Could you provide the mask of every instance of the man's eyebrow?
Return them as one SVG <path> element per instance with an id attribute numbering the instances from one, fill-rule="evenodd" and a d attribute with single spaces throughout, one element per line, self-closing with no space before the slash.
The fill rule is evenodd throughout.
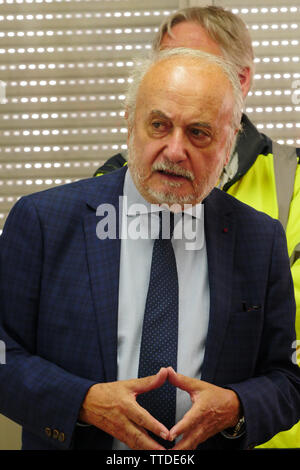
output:
<path id="1" fill-rule="evenodd" d="M 209 123 L 205 122 L 203 122 L 199 121 L 201 122 L 196 122 L 189 124 L 189 128 L 191 126 L 202 127 L 203 129 L 203 127 L 211 130 L 212 128 L 212 127 Z"/>
<path id="2" fill-rule="evenodd" d="M 149 117 L 150 119 L 153 117 L 159 117 L 163 119 L 171 120 L 171 117 L 167 116 L 165 113 L 160 110 L 157 110 L 155 109 L 150 111 Z M 189 126 L 203 127 L 209 130 L 213 129 L 212 128 L 211 124 L 206 122 L 198 121 L 194 122 L 192 122 L 187 126 L 191 127 Z"/>
<path id="3" fill-rule="evenodd" d="M 157 117 L 161 117 L 161 118 L 170 120 L 171 118 L 161 111 L 159 110 L 151 110 L 150 114 L 150 118 L 154 116 Z"/>

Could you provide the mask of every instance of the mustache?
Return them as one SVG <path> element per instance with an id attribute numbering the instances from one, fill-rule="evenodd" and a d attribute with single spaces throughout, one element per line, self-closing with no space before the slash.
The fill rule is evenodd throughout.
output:
<path id="1" fill-rule="evenodd" d="M 158 171 L 162 171 L 166 173 L 178 176 L 181 176 L 186 178 L 191 181 L 194 181 L 194 174 L 190 171 L 181 167 L 181 166 L 168 160 L 164 160 L 164 161 L 154 163 L 151 168 L 152 172 Z"/>

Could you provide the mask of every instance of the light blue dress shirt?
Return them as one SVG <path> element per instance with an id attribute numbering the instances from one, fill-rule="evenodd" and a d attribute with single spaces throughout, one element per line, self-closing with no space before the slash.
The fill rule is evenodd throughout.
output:
<path id="1" fill-rule="evenodd" d="M 139 355 L 144 312 L 149 281 L 154 239 L 157 235 L 159 230 L 158 213 L 162 206 L 150 204 L 142 197 L 135 186 L 128 169 L 124 183 L 124 196 L 122 200 L 120 278 L 119 287 L 118 334 L 118 380 L 132 379 L 138 376 Z M 179 290 L 179 325 L 177 371 L 187 376 L 200 379 L 208 326 L 210 298 L 209 291 L 207 258 L 204 228 L 204 204 L 199 204 L 184 210 L 184 230 L 181 221 L 181 214 L 175 214 L 175 226 L 172 242 L 175 254 L 178 274 Z M 187 392 L 177 389 L 176 416 L 177 423 L 191 406 L 190 396 Z M 114 439 L 113 449 L 127 449 L 124 444 Z M 149 237 L 149 222 L 151 216 L 151 237 Z"/>

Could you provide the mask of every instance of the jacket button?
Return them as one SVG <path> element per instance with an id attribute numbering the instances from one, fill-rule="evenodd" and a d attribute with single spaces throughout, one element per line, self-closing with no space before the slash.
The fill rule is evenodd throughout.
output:
<path id="1" fill-rule="evenodd" d="M 59 431 L 56 429 L 55 430 L 54 428 L 53 433 L 52 435 L 53 439 L 58 439 L 59 435 Z"/>
<path id="2" fill-rule="evenodd" d="M 45 430 L 45 434 L 48 436 L 46 437 L 51 437 L 52 433 L 51 428 L 50 427 L 46 427 Z"/>
<path id="3" fill-rule="evenodd" d="M 64 442 L 65 440 L 65 434 L 62 432 L 60 432 L 58 438 L 59 442 Z"/>

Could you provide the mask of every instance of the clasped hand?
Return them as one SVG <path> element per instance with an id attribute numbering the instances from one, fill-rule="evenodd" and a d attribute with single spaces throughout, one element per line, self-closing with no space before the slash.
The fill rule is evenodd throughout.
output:
<path id="1" fill-rule="evenodd" d="M 173 441 L 176 437 L 183 436 L 172 449 L 189 450 L 195 449 L 202 442 L 222 430 L 235 425 L 239 419 L 240 405 L 238 396 L 231 390 L 222 388 L 200 380 L 187 377 L 177 373 L 171 368 L 162 368 L 156 375 L 143 378 L 96 384 L 89 389 L 82 406 L 80 414 L 80 420 L 98 427 L 123 442 L 130 448 L 136 450 L 164 450 L 164 448 L 149 435 L 147 430 L 166 440 Z M 157 420 L 147 411 L 137 403 L 136 396 L 162 386 L 166 380 L 175 386 L 189 393 L 192 404 L 191 408 L 177 424 L 170 430 Z"/>

